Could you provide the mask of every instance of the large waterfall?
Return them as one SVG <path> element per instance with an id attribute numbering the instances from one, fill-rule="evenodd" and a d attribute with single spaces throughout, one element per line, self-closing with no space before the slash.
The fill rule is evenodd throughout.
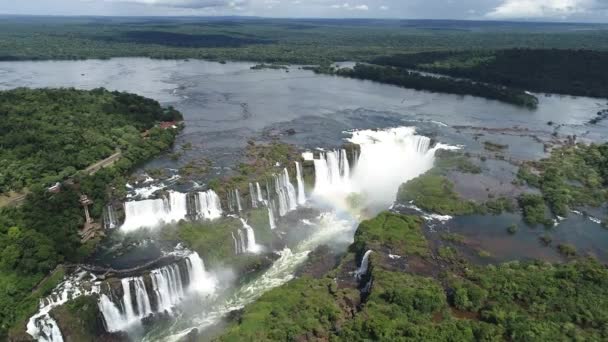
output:
<path id="1" fill-rule="evenodd" d="M 300 163 L 296 161 L 295 163 L 296 167 L 297 184 L 298 188 L 298 204 L 301 205 L 305 204 L 306 200 L 306 197 L 304 184 L 301 167 Z"/>
<path id="2" fill-rule="evenodd" d="M 352 136 L 349 141 L 360 146 L 361 151 L 354 168 L 350 168 L 345 150 L 324 152 L 320 154 L 319 158 L 314 159 L 315 175 L 314 195 L 341 206 L 348 195 L 352 193 L 361 193 L 367 204 L 371 204 L 381 207 L 388 207 L 394 200 L 399 187 L 403 183 L 418 176 L 433 167 L 435 150 L 440 149 L 455 149 L 450 146 L 439 144 L 430 150 L 430 138 L 417 135 L 414 127 L 401 127 L 384 130 L 365 130 L 351 132 Z"/>
<path id="3" fill-rule="evenodd" d="M 137 201 L 132 201 L 124 203 L 125 209 L 125 221 L 121 227 L 123 231 L 131 231 L 146 227 L 155 227 L 164 224 L 177 222 L 188 218 L 189 217 L 196 219 L 215 219 L 221 217 L 222 213 L 221 202 L 217 194 L 212 189 L 207 191 L 195 193 L 190 196 L 187 194 L 174 191 L 170 191 L 167 197 Z M 188 216 L 189 208 L 191 216 Z"/>
<path id="4" fill-rule="evenodd" d="M 168 198 L 141 200 L 143 201 L 133 201 L 125 203 L 125 221 L 120 229 L 126 231 L 132 231 L 144 227 L 154 227 L 164 223 L 176 222 L 186 218 L 187 213 L 186 194 L 173 191 L 168 193 Z"/>
<path id="5" fill-rule="evenodd" d="M 152 314 L 162 312 L 169 312 L 189 295 L 193 293 L 206 294 L 212 294 L 217 286 L 216 279 L 205 270 L 204 263 L 197 253 L 192 253 L 186 257 L 182 263 L 176 263 L 152 271 L 147 275 L 121 279 L 122 297 L 112 300 L 112 294 L 102 293 L 99 299 L 98 307 L 103 316 L 107 331 L 112 332 L 125 330 L 140 323 L 142 319 Z M 145 281 L 148 276 L 150 281 Z"/>

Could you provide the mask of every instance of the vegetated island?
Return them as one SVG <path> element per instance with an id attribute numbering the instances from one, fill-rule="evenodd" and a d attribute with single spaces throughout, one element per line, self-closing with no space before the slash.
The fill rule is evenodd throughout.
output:
<path id="1" fill-rule="evenodd" d="M 46 296 L 62 280 L 65 273 L 64 265 L 81 262 L 91 254 L 102 235 L 83 235 L 83 226 L 93 232 L 100 221 L 104 206 L 110 197 L 125 193 L 126 175 L 138 165 L 172 146 L 179 129 L 182 114 L 171 108 L 162 108 L 158 102 L 137 95 L 97 89 L 89 91 L 70 89 L 43 89 L 35 90 L 21 88 L 0 93 L 0 197 L 11 191 L 21 191 L 27 186 L 27 196 L 16 206 L 0 206 L 0 339 L 5 339 L 10 328 L 22 329 L 25 320 L 36 311 L 40 298 Z M 92 221 L 86 223 L 80 196 L 85 194 L 91 203 L 89 210 Z M 121 154 L 109 164 L 96 165 L 96 162 L 114 154 L 118 149 Z"/>
<path id="2" fill-rule="evenodd" d="M 468 80 L 456 79 L 442 77 L 428 76 L 401 68 L 380 66 L 364 64 L 358 64 L 351 68 L 344 68 L 336 69 L 320 67 L 314 70 L 320 73 L 326 73 L 346 77 L 369 80 L 417 90 L 426 90 L 434 92 L 462 95 L 471 95 L 499 101 L 533 109 L 537 107 L 538 103 L 538 99 L 534 96 L 523 91 L 509 88 L 502 86 L 476 82 Z"/>

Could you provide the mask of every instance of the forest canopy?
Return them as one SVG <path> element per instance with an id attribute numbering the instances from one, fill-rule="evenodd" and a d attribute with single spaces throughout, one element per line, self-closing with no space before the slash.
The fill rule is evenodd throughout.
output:
<path id="1" fill-rule="evenodd" d="M 89 91 L 70 89 L 45 89 L 33 90 L 24 88 L 0 92 L 0 193 L 19 190 L 34 184 L 49 185 L 73 175 L 78 171 L 121 150 L 128 150 L 134 141 L 140 140 L 140 136 L 143 131 L 151 128 L 159 121 L 181 120 L 181 115 L 173 108 L 162 108 L 156 101 L 132 94 L 108 91 L 100 88 Z"/>

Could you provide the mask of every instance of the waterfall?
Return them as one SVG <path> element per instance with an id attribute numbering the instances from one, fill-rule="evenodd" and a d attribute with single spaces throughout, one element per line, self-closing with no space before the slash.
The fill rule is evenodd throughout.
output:
<path id="1" fill-rule="evenodd" d="M 177 222 L 186 218 L 187 212 L 186 194 L 173 191 L 168 193 L 168 198 L 156 199 L 151 199 L 139 201 L 131 201 L 125 203 L 125 221 L 120 229 L 126 231 L 131 231 L 145 227 L 155 227 L 162 224 Z"/>
<path id="2" fill-rule="evenodd" d="M 235 255 L 238 255 L 242 253 L 242 249 L 240 245 L 239 244 L 239 240 L 238 242 L 235 236 L 234 237 L 234 232 L 231 232 L 231 234 L 233 241 L 234 245 Z"/>
<path id="3" fill-rule="evenodd" d="M 243 219 L 241 217 L 241 223 L 242 221 L 243 228 L 246 232 L 247 242 L 247 252 L 252 253 L 258 253 L 261 251 L 262 247 L 256 243 L 254 231 L 252 227 Z"/>
<path id="4" fill-rule="evenodd" d="M 274 176 L 275 192 L 277 196 L 279 211 L 279 216 L 285 216 L 288 212 L 297 209 L 297 202 L 295 189 L 290 181 L 288 172 L 285 167 L 282 173 Z"/>
<path id="5" fill-rule="evenodd" d="M 325 194 L 337 192 L 346 192 L 350 191 L 350 167 L 345 150 L 333 150 L 321 154 L 319 159 L 314 159 L 315 173 L 315 187 L 314 192 L 317 194 Z"/>
<path id="6" fill-rule="evenodd" d="M 369 257 L 372 252 L 372 250 L 367 250 L 362 259 L 360 267 L 356 270 L 354 274 L 357 279 L 361 279 L 368 271 L 369 261 Z"/>
<path id="7" fill-rule="evenodd" d="M 63 337 L 56 321 L 49 314 L 52 309 L 56 307 L 64 304 L 70 300 L 77 298 L 84 295 L 89 295 L 100 292 L 98 284 L 89 284 L 89 286 L 81 286 L 81 282 L 84 282 L 86 273 L 82 272 L 76 272 L 56 287 L 49 296 L 40 300 L 38 310 L 28 321 L 26 327 L 26 331 L 35 341 L 50 342 L 63 342 Z"/>
<path id="8" fill-rule="evenodd" d="M 296 167 L 297 178 L 298 194 L 298 199 L 297 201 L 299 205 L 301 205 L 305 204 L 306 200 L 306 198 L 304 184 L 301 167 L 300 163 L 296 161 L 295 163 Z"/>
<path id="9" fill-rule="evenodd" d="M 213 190 L 209 190 L 205 192 L 199 192 L 195 195 L 197 195 L 197 217 L 212 220 L 221 217 L 222 213 L 221 202 L 219 197 Z"/>
<path id="10" fill-rule="evenodd" d="M 107 229 L 113 229 L 117 227 L 118 225 L 118 221 L 114 207 L 111 205 L 107 205 L 103 213 L 103 220 L 104 228 Z"/>
<path id="11" fill-rule="evenodd" d="M 276 223 L 274 215 L 274 203 L 272 200 L 268 205 L 268 213 L 270 229 L 272 230 L 276 229 Z"/>
<path id="12" fill-rule="evenodd" d="M 252 208 L 257 208 L 257 198 L 254 187 L 252 183 L 249 183 L 249 193 L 250 195 Z"/>
<path id="13" fill-rule="evenodd" d="M 333 204 L 338 207 L 348 207 L 347 198 L 351 193 L 360 193 L 368 204 L 372 204 L 379 209 L 388 207 L 395 199 L 396 194 L 400 185 L 424 173 L 433 166 L 435 152 L 439 149 L 457 149 L 453 147 L 440 144 L 430 149 L 431 140 L 427 137 L 417 135 L 414 127 L 400 127 L 383 130 L 366 130 L 349 132 L 352 136 L 348 141 L 360 147 L 359 155 L 355 157 L 356 166 L 351 167 L 345 149 L 322 152 L 318 158 L 313 160 L 315 171 L 315 183 L 313 194 L 316 198 Z"/>
<path id="14" fill-rule="evenodd" d="M 264 199 L 262 195 L 261 188 L 259 182 L 256 182 L 257 198 L 258 202 L 260 203 L 264 203 Z"/>
<path id="15" fill-rule="evenodd" d="M 238 237 L 239 237 L 238 241 L 239 243 L 239 247 L 240 253 L 243 253 L 247 251 L 247 240 L 242 230 L 239 229 L 237 232 Z"/>
<path id="16" fill-rule="evenodd" d="M 144 317 L 161 312 L 170 312 L 187 297 L 188 293 L 193 292 L 201 294 L 212 294 L 217 286 L 216 279 L 206 271 L 202 260 L 197 253 L 190 253 L 183 261 L 150 271 L 149 275 L 121 279 L 122 297 L 114 301 L 106 293 L 102 293 L 99 298 L 98 307 L 103 316 L 107 332 L 113 332 L 126 330 L 130 327 L 139 324 Z M 150 282 L 146 285 L 145 276 L 149 276 Z"/>
<path id="17" fill-rule="evenodd" d="M 239 191 L 240 190 L 236 189 L 234 190 L 234 194 L 236 201 L 238 211 L 241 212 L 242 210 L 241 202 L 240 197 Z"/>

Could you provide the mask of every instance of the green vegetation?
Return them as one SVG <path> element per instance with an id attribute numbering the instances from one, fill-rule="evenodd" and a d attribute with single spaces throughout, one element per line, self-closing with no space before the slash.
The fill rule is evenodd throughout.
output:
<path id="1" fill-rule="evenodd" d="M 353 69 L 345 68 L 336 70 L 331 73 L 341 76 L 375 81 L 418 90 L 423 90 L 460 95 L 471 95 L 500 101 L 520 106 L 532 108 L 536 108 L 538 103 L 538 99 L 532 95 L 528 94 L 523 91 L 482 83 L 473 82 L 468 80 L 458 80 L 450 78 L 429 76 L 396 67 L 388 67 L 363 64 L 357 64 Z M 323 72 L 327 70 L 321 68 L 316 71 Z"/>
<path id="2" fill-rule="evenodd" d="M 301 278 L 266 293 L 260 300 L 249 305 L 219 340 L 226 341 L 258 340 L 405 341 L 535 341 L 574 340 L 605 340 L 608 336 L 605 325 L 608 315 L 608 271 L 605 266 L 591 259 L 582 259 L 563 264 L 552 264 L 540 262 L 514 262 L 497 265 L 481 266 L 461 264 L 456 249 L 442 247 L 440 260 L 451 265 L 436 276 L 429 277 L 418 274 L 413 269 L 395 270 L 382 255 L 387 252 L 376 248 L 370 262 L 367 279 L 371 279 L 369 294 L 347 285 L 340 286 L 340 277 L 348 277 L 343 270 L 345 264 L 352 262 L 351 254 L 347 255 L 340 266 L 321 279 Z M 394 246 L 395 235 L 401 236 L 400 244 L 417 246 L 411 252 L 417 253 L 426 242 L 421 234 L 409 234 L 415 217 L 395 217 L 383 212 L 378 218 L 361 223 L 353 249 L 359 250 L 359 245 Z M 387 234 L 367 232 L 381 230 L 380 223 L 394 218 Z M 400 227 L 406 231 L 402 234 L 396 234 Z M 364 239 L 370 235 L 370 242 Z"/>
<path id="3" fill-rule="evenodd" d="M 576 256 L 576 249 L 573 245 L 569 244 L 559 244 L 557 247 L 558 251 L 563 255 L 567 257 L 571 257 Z"/>
<path id="4" fill-rule="evenodd" d="M 230 60 L 242 60 L 272 63 L 323 64 L 338 61 L 365 61 L 381 56 L 428 51 L 487 49 L 491 50 L 524 47 L 535 48 L 582 49 L 608 50 L 608 39 L 604 33 L 606 25 L 523 23 L 488 23 L 456 21 L 383 20 L 371 19 L 280 19 L 238 18 L 120 18 L 80 17 L 76 18 L 56 17 L 3 17 L 0 26 L 0 60 L 101 58 L 143 56 L 155 58 Z M 542 63 L 534 62 L 529 65 L 545 64 L 547 60 L 541 59 Z M 474 58 L 465 64 L 478 63 Z M 538 68 L 538 75 L 547 69 Z"/>
<path id="5" fill-rule="evenodd" d="M 0 288 L 5 296 L 0 296 L 0 307 L 9 311 L 0 313 L 0 337 L 4 336 L 10 327 L 35 312 L 40 297 L 62 278 L 56 273 L 40 287 L 40 291 L 32 291 L 39 281 L 59 264 L 82 262 L 95 248 L 95 239 L 82 244 L 78 233 L 85 220 L 79 200 L 82 193 L 94 202 L 89 211 L 93 219 L 99 221 L 105 204 L 111 196 L 124 196 L 125 176 L 137 165 L 171 146 L 177 132 L 153 127 L 158 120 L 178 119 L 182 116 L 173 109 L 163 109 L 157 102 L 134 95 L 97 89 L 90 91 L 67 89 L 43 89 L 39 90 L 17 89 L 0 93 L 0 132 L 7 132 L 0 135 L 0 187 L 5 191 L 27 187 L 29 192 L 23 204 L 16 208 L 0 208 Z M 119 148 L 122 154 L 118 161 L 94 173 L 77 171 L 112 153 Z M 48 182 L 64 180 L 71 177 L 63 183 L 59 192 L 47 192 Z"/>
<path id="6" fill-rule="evenodd" d="M 546 216 L 546 207 L 542 196 L 534 194 L 522 194 L 518 199 L 519 204 L 523 211 L 524 221 L 528 224 L 533 225 L 542 224 L 548 227 L 553 224 L 552 220 Z"/>
<path id="7" fill-rule="evenodd" d="M 516 224 L 512 224 L 508 227 L 507 228 L 507 232 L 512 235 L 516 234 L 518 230 L 518 226 Z"/>
<path id="8" fill-rule="evenodd" d="M 478 210 L 475 203 L 461 199 L 457 193 L 453 190 L 453 184 L 444 176 L 438 175 L 432 172 L 427 173 L 409 181 L 400 187 L 397 196 L 397 200 L 403 203 L 413 201 L 415 205 L 424 210 L 444 215 L 465 215 L 474 213 Z"/>
<path id="9" fill-rule="evenodd" d="M 71 89 L 55 89 L 33 90 L 24 88 L 0 92 L 0 142 L 0 189 L 0 193 L 17 190 L 34 185 L 49 185 L 75 175 L 77 172 L 113 154 L 118 150 L 122 151 L 126 160 L 120 160 L 120 167 L 124 168 L 126 163 L 147 159 L 149 154 L 140 135 L 142 131 L 152 128 L 157 121 L 181 120 L 181 115 L 172 108 L 164 109 L 155 101 L 127 93 L 111 92 L 101 89 L 86 91 Z M 164 142 L 156 141 L 159 145 Z M 158 132 L 151 132 L 158 136 Z"/>
<path id="10" fill-rule="evenodd" d="M 64 340 L 69 341 L 74 341 L 91 342 L 99 340 L 105 333 L 105 329 L 102 322 L 103 319 L 98 309 L 97 296 L 82 296 L 68 302 L 64 305 L 54 308 L 50 313 L 57 323 L 62 333 Z"/>
<path id="11" fill-rule="evenodd" d="M 187 247 L 199 253 L 208 265 L 230 264 L 230 261 L 239 258 L 235 254 L 234 244 L 232 236 L 238 237 L 238 231 L 244 227 L 239 219 L 231 217 L 224 217 L 211 221 L 181 222 L 175 227 L 166 227 L 162 232 L 162 239 L 169 241 L 180 241 L 185 243 Z M 263 245 L 270 246 L 273 240 L 273 234 L 269 227 L 268 216 L 266 209 L 255 209 L 247 212 L 246 217 L 248 223 L 255 230 L 256 242 Z"/>
<path id="12" fill-rule="evenodd" d="M 608 94 L 608 70 L 606 66 L 608 62 L 608 53 L 601 51 L 571 49 L 567 50 L 566 49 L 513 49 L 494 51 L 472 51 L 432 52 L 416 54 L 406 54 L 395 56 L 378 58 L 373 62 L 379 64 L 410 68 L 440 73 L 456 77 L 463 77 L 475 81 L 491 83 L 524 90 L 606 98 Z"/>
<path id="13" fill-rule="evenodd" d="M 470 158 L 467 155 L 460 152 L 449 150 L 438 150 L 435 154 L 436 161 L 434 166 L 435 168 L 443 171 L 454 170 L 465 173 L 480 174 L 482 171 L 481 167 L 472 162 Z"/>
<path id="14" fill-rule="evenodd" d="M 355 236 L 355 240 L 350 249 L 362 255 L 368 249 L 376 250 L 384 246 L 390 246 L 392 253 L 400 255 L 409 254 L 423 256 L 428 256 L 429 254 L 427 243 L 421 231 L 422 227 L 422 222 L 420 218 L 412 216 L 406 216 L 387 212 L 383 212 L 374 218 L 361 222 Z"/>
<path id="15" fill-rule="evenodd" d="M 580 144 L 578 145 L 565 147 L 554 150 L 549 158 L 536 162 L 531 162 L 521 167 L 518 173 L 518 179 L 531 186 L 539 188 L 542 193 L 542 197 L 554 214 L 564 217 L 568 215 L 569 209 L 578 206 L 599 206 L 607 201 L 608 171 L 608 144 L 597 145 L 593 144 L 588 146 Z"/>

